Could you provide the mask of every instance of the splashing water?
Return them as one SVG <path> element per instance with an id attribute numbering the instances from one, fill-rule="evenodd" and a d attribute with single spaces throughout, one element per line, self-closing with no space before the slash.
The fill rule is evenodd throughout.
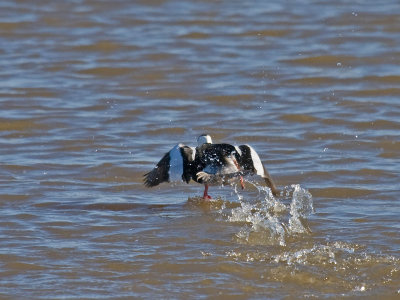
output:
<path id="1" fill-rule="evenodd" d="M 297 234 L 309 233 L 311 232 L 306 222 L 306 218 L 314 211 L 313 206 L 312 195 L 298 184 L 294 184 L 284 189 L 283 193 L 283 201 L 290 201 L 290 204 L 286 204 L 273 197 L 270 189 L 252 182 L 249 182 L 257 189 L 258 193 L 251 202 L 243 202 L 244 197 L 235 188 L 235 192 L 240 202 L 240 206 L 232 209 L 226 221 L 233 222 L 243 222 L 245 223 L 236 236 L 241 243 L 258 244 L 264 244 L 285 246 L 287 237 Z"/>
<path id="2" fill-rule="evenodd" d="M 301 186 L 297 184 L 290 186 L 293 188 L 292 201 L 290 205 L 290 213 L 291 217 L 289 219 L 289 228 L 290 232 L 295 233 L 302 233 L 311 231 L 307 228 L 309 227 L 303 224 L 303 220 L 305 220 L 307 216 L 314 212 L 312 197 L 310 193 L 306 190 L 300 187 Z"/>

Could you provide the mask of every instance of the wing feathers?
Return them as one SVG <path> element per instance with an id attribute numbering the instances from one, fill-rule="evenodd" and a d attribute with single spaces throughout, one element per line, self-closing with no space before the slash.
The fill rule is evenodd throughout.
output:
<path id="1" fill-rule="evenodd" d="M 251 174 L 258 175 L 264 178 L 266 184 L 271 190 L 274 196 L 277 196 L 279 192 L 272 178 L 264 166 L 256 151 L 252 147 L 248 145 L 240 145 L 239 148 L 242 152 L 241 159 L 241 166 L 245 171 L 249 171 Z"/>
<path id="2" fill-rule="evenodd" d="M 162 182 L 181 181 L 186 181 L 187 183 L 190 181 L 191 175 L 190 171 L 191 163 L 194 159 L 195 153 L 195 149 L 181 144 L 176 144 L 170 151 L 166 153 L 153 170 L 148 173 L 144 174 L 144 182 L 145 186 L 150 187 L 156 186 Z"/>
<path id="3" fill-rule="evenodd" d="M 195 160 L 196 149 L 192 147 L 185 146 L 181 146 L 183 147 L 180 147 L 181 156 L 183 160 L 183 173 L 181 174 L 182 180 L 184 180 L 188 184 L 192 176 L 195 172 L 194 160 Z"/>
<path id="4" fill-rule="evenodd" d="M 169 169 L 168 173 L 169 175 L 169 181 L 177 181 L 182 180 L 183 168 L 183 159 L 181 149 L 184 145 L 178 143 L 175 147 L 170 150 L 169 155 L 170 156 Z"/>
<path id="5" fill-rule="evenodd" d="M 169 169 L 169 165 L 170 159 L 169 153 L 168 151 L 163 157 L 157 164 L 155 168 L 151 171 L 150 172 L 145 174 L 144 177 L 144 182 L 145 186 L 150 187 L 156 186 L 161 183 L 167 181 L 168 181 L 169 177 L 168 173 Z"/>

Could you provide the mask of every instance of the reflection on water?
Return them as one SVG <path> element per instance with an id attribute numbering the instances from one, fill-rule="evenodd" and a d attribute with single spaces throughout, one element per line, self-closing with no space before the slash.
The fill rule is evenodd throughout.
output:
<path id="1" fill-rule="evenodd" d="M 5 0 L 0 3 L 0 210 L 0 298 L 162 298 L 217 297 L 258 298 L 341 297 L 398 298 L 400 292 L 399 233 L 399 116 L 400 8 L 397 1 L 352 3 L 347 1 L 281 2 L 174 1 L 12 1 Z M 258 182 L 248 182 L 244 191 L 229 187 L 212 187 L 213 202 L 206 202 L 200 198 L 202 187 L 197 184 L 165 184 L 149 190 L 143 186 L 143 174 L 149 171 L 163 154 L 178 142 L 194 146 L 197 135 L 210 133 L 214 141 L 236 144 L 252 144 L 283 193 L 275 198 Z"/>

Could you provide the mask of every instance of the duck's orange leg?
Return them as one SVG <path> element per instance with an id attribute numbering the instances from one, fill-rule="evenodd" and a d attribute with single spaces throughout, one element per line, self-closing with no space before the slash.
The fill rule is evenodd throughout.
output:
<path id="1" fill-rule="evenodd" d="M 205 199 L 211 199 L 211 197 L 212 196 L 208 195 L 208 186 L 206 183 L 205 186 L 203 197 Z"/>

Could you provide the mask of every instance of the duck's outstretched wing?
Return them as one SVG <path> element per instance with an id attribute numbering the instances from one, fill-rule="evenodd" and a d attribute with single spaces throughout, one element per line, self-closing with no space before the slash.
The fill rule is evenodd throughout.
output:
<path id="1" fill-rule="evenodd" d="M 189 182 L 192 176 L 193 170 L 192 164 L 195 157 L 196 149 L 191 147 L 186 146 L 182 144 L 176 144 L 170 151 L 166 153 L 153 170 L 148 173 L 144 175 L 144 182 L 145 186 L 150 187 L 156 186 L 163 182 L 182 181 Z"/>
<path id="2" fill-rule="evenodd" d="M 239 155 L 238 161 L 242 170 L 244 174 L 257 175 L 261 176 L 265 181 L 266 185 L 270 188 L 274 196 L 277 196 L 279 192 L 272 178 L 264 166 L 259 156 L 255 150 L 249 145 L 241 145 L 235 147 Z"/>

